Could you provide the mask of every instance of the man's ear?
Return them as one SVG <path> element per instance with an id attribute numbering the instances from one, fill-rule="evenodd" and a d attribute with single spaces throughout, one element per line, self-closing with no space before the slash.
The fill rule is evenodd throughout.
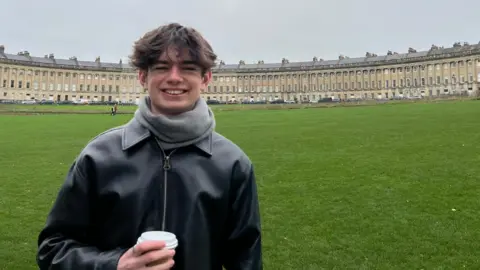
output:
<path id="1" fill-rule="evenodd" d="M 138 75 L 138 79 L 141 85 L 144 89 L 147 88 L 147 71 L 143 70 L 139 70 Z"/>
<path id="2" fill-rule="evenodd" d="M 212 72 L 213 71 L 210 70 L 206 71 L 203 77 L 203 82 L 202 82 L 204 90 L 205 89 L 206 89 L 211 81 L 212 77 Z"/>

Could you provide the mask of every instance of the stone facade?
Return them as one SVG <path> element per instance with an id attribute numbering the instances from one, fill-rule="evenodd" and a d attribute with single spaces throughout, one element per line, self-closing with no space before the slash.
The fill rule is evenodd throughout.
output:
<path id="1" fill-rule="evenodd" d="M 222 60 L 213 70 L 213 81 L 203 94 L 204 98 L 222 101 L 271 101 L 277 99 L 305 101 L 315 101 L 321 98 L 333 97 L 339 99 L 378 99 L 427 96 L 454 95 L 477 95 L 480 81 L 480 43 L 475 45 L 454 43 L 452 47 L 446 48 L 433 45 L 430 50 L 418 52 L 410 47 L 406 53 L 389 52 L 381 56 L 367 52 L 364 57 L 351 58 L 342 56 L 335 60 L 325 60 L 314 57 L 312 61 L 294 62 L 284 59 L 278 63 L 266 63 L 259 61 L 255 64 L 246 64 L 243 60 L 236 64 L 225 64 Z M 99 56 L 95 61 L 82 61 L 74 57 L 67 59 L 58 59 L 52 54 L 41 57 L 32 56 L 26 51 L 15 54 L 7 54 L 4 46 L 0 46 L 0 100 L 27 100 L 82 101 L 106 101 L 135 102 L 146 93 L 138 83 L 136 71 L 126 63 L 102 63 Z"/>

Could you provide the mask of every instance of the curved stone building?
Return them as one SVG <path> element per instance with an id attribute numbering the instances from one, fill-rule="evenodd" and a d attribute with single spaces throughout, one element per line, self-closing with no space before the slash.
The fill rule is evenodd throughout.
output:
<path id="1" fill-rule="evenodd" d="M 316 101 L 322 98 L 351 99 L 384 99 L 429 96 L 454 95 L 477 95 L 480 82 L 480 44 L 471 45 L 457 42 L 452 47 L 446 48 L 433 45 L 429 51 L 417 51 L 410 47 L 406 53 L 389 52 L 381 56 L 368 52 L 362 57 L 339 56 L 337 60 L 325 60 L 314 57 L 312 61 L 298 62 L 290 62 L 287 58 L 277 63 L 266 63 L 259 61 L 255 64 L 248 64 L 240 60 L 238 64 L 225 64 L 222 60 L 214 70 L 213 81 L 204 94 L 204 98 L 222 101 L 271 101 L 276 99 L 295 100 L 303 102 Z M 127 63 L 111 63 L 101 62 L 100 57 L 93 61 L 78 60 L 75 56 L 68 59 L 58 59 L 52 54 L 42 57 L 32 56 L 26 51 L 15 54 L 6 53 L 4 46 L 0 46 L 0 100 L 8 100 L 103 101 L 135 102 L 145 93 L 139 84 L 135 70 Z"/>

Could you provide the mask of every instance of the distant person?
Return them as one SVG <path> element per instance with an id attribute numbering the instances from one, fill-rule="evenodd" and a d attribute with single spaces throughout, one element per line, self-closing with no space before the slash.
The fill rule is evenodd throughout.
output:
<path id="1" fill-rule="evenodd" d="M 37 261 L 40 269 L 98 269 L 107 270 L 140 269 L 221 270 L 223 265 L 227 270 L 262 270 L 261 225 L 254 169 L 249 157 L 235 144 L 214 131 L 215 125 L 214 115 L 200 94 L 208 85 L 212 77 L 212 68 L 217 58 L 210 45 L 196 30 L 174 23 L 157 28 L 147 33 L 135 43 L 131 59 L 132 65 L 138 69 L 140 83 L 148 92 L 148 96 L 142 99 L 134 116 L 126 125 L 111 129 L 93 138 L 80 153 L 71 166 L 45 224 L 39 235 Z M 169 231 L 178 238 L 178 246 L 175 250 L 163 249 L 167 243 L 160 241 L 146 241 L 136 245 L 138 237 L 145 231 Z M 152 267 L 152 262 L 159 263 Z"/>
<path id="2" fill-rule="evenodd" d="M 118 110 L 117 105 L 115 102 L 114 106 L 111 107 L 111 115 L 113 116 L 117 114 L 117 108 Z"/>

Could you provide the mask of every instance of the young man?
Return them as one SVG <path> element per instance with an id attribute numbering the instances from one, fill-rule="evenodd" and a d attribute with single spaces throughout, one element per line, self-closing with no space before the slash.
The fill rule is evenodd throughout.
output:
<path id="1" fill-rule="evenodd" d="M 140 104 L 132 120 L 126 125 L 109 130 L 95 137 L 81 152 L 72 165 L 50 213 L 45 226 L 39 235 L 37 261 L 40 269 L 96 269 L 101 270 L 152 269 L 221 270 L 222 266 L 229 270 L 262 270 L 260 217 L 254 171 L 251 161 L 239 147 L 214 131 L 215 121 L 213 114 L 200 95 L 210 82 L 216 56 L 208 42 L 195 30 L 178 24 L 169 24 L 149 32 L 135 43 L 131 63 L 138 69 L 140 82 L 148 92 L 148 96 Z M 174 233 L 178 239 L 178 246 L 175 251 L 163 249 L 166 243 L 147 241 L 135 246 L 137 239 L 144 231 L 162 230 Z M 152 267 L 151 262 L 161 262 Z"/>

